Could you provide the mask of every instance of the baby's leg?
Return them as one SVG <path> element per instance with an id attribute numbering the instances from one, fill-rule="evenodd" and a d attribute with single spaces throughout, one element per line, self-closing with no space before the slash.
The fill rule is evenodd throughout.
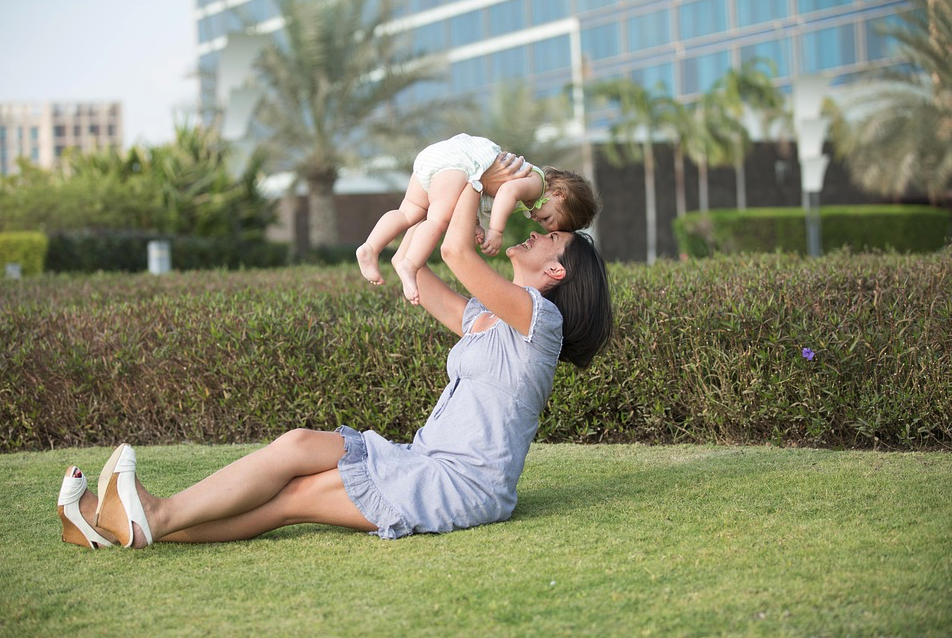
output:
<path id="1" fill-rule="evenodd" d="M 432 253 L 445 231 L 462 192 L 467 183 L 467 177 L 464 172 L 457 170 L 446 170 L 435 175 L 431 181 L 429 191 L 429 206 L 426 217 L 415 229 L 404 258 L 395 267 L 403 285 L 405 297 L 413 304 L 419 304 L 419 294 L 416 283 L 416 274 Z"/>
<path id="2" fill-rule="evenodd" d="M 367 241 L 357 249 L 356 256 L 362 274 L 367 280 L 376 285 L 384 283 L 378 267 L 378 258 L 383 249 L 398 236 L 412 226 L 425 218 L 428 205 L 427 193 L 415 176 L 411 176 L 410 182 L 404 199 L 399 208 L 386 213 L 380 218 L 368 237 Z"/>

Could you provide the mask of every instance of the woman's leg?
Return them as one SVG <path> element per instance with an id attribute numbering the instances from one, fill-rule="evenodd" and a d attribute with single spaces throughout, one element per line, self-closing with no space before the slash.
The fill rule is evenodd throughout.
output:
<path id="1" fill-rule="evenodd" d="M 198 483 L 169 498 L 153 497 L 137 482 L 139 494 L 154 538 L 160 538 L 207 523 L 234 518 L 233 524 L 245 522 L 249 527 L 234 526 L 227 538 L 219 534 L 216 538 L 220 540 L 247 538 L 274 528 L 275 521 L 320 520 L 312 505 L 306 506 L 306 500 L 300 498 L 301 490 L 308 487 L 324 497 L 316 507 L 327 509 L 323 515 L 327 520 L 356 521 L 359 525 L 374 527 L 362 517 L 355 518 L 359 513 L 343 492 L 342 482 L 337 490 L 333 481 L 337 463 L 344 453 L 343 437 L 337 433 L 299 429 L 284 434 L 269 445 L 238 460 Z M 270 509 L 263 509 L 258 516 L 240 517 L 262 507 L 274 499 L 278 502 Z M 295 479 L 332 472 L 322 479 L 302 480 L 291 486 Z M 136 526 L 134 546 L 142 546 L 141 530 Z M 264 520 L 271 521 L 272 527 L 266 528 L 261 525 Z M 349 511 L 340 496 L 344 497 L 353 509 Z"/>
<path id="2" fill-rule="evenodd" d="M 398 209 L 387 212 L 378 220 L 366 241 L 355 252 L 361 272 L 365 279 L 376 285 L 384 283 L 378 267 L 379 255 L 390 242 L 426 217 L 429 204 L 428 195 L 416 176 L 412 175 L 404 200 Z"/>
<path id="3" fill-rule="evenodd" d="M 233 517 L 212 521 L 169 534 L 158 540 L 165 542 L 221 542 L 254 538 L 264 533 L 284 526 L 302 523 L 317 523 L 347 527 L 364 531 L 374 531 L 376 526 L 366 520 L 347 495 L 338 471 L 334 469 L 322 473 L 294 478 L 272 499 L 259 507 Z"/>
<path id="4" fill-rule="evenodd" d="M 464 172 L 457 170 L 446 170 L 433 176 L 430 183 L 429 195 L 429 206 L 425 219 L 417 225 L 403 259 L 396 264 L 396 271 L 402 282 L 405 296 L 413 304 L 419 304 L 419 294 L 416 283 L 416 273 L 424 265 L 444 234 L 460 196 L 467 183 L 467 177 Z"/>

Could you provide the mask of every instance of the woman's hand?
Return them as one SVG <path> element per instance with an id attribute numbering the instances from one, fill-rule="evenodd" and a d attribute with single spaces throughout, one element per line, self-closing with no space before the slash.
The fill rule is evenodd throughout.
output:
<path id="1" fill-rule="evenodd" d="M 480 180 L 483 185 L 483 192 L 494 198 L 500 186 L 509 180 L 528 176 L 533 166 L 522 157 L 504 151 L 499 154 L 494 162 L 481 176 Z"/>

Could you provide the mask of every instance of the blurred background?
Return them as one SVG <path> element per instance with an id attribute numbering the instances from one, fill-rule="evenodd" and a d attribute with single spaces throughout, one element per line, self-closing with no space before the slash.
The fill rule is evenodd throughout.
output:
<path id="1" fill-rule="evenodd" d="M 948 236 L 952 127 L 950 112 L 950 4 L 948 0 L 201 0 L 157 4 L 44 0 L 3 4 L 0 15 L 9 35 L 0 47 L 6 66 L 0 92 L 0 231 L 41 231 L 52 239 L 47 262 L 67 270 L 80 241 L 138 244 L 154 237 L 216 239 L 242 248 L 189 249 L 214 253 L 225 266 L 348 259 L 380 215 L 400 202 L 414 154 L 428 144 L 461 131 L 486 136 L 535 163 L 571 168 L 595 181 L 605 206 L 592 230 L 609 260 L 656 261 L 745 248 L 743 235 L 755 229 L 760 249 L 808 251 L 805 236 L 792 247 L 780 242 L 785 230 L 765 234 L 757 222 L 730 225 L 755 210 L 775 221 L 794 212 L 800 229 L 804 212 L 838 204 L 857 229 L 878 214 L 898 221 L 853 248 L 876 247 L 917 222 L 921 204 L 940 215 L 928 241 L 897 249 L 936 250 Z M 832 241 L 849 243 L 850 233 L 831 221 Z M 509 241 L 534 228 L 518 220 Z"/>

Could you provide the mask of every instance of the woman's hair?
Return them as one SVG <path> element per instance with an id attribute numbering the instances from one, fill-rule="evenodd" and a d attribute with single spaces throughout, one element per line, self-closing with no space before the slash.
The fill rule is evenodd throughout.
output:
<path id="1" fill-rule="evenodd" d="M 572 240 L 567 242 L 559 261 L 565 268 L 565 277 L 541 294 L 557 306 L 563 317 L 563 343 L 559 359 L 570 362 L 580 367 L 587 367 L 598 352 L 610 339 L 613 327 L 613 318 L 610 289 L 605 263 L 595 246 L 591 237 L 584 233 L 574 232 Z"/>
<path id="2" fill-rule="evenodd" d="M 543 167 L 547 190 L 558 192 L 562 197 L 562 202 L 559 209 L 564 219 L 563 230 L 568 231 L 576 231 L 586 228 L 591 224 L 601 205 L 600 199 L 590 182 L 583 177 L 570 171 L 561 170 L 550 166 Z"/>

